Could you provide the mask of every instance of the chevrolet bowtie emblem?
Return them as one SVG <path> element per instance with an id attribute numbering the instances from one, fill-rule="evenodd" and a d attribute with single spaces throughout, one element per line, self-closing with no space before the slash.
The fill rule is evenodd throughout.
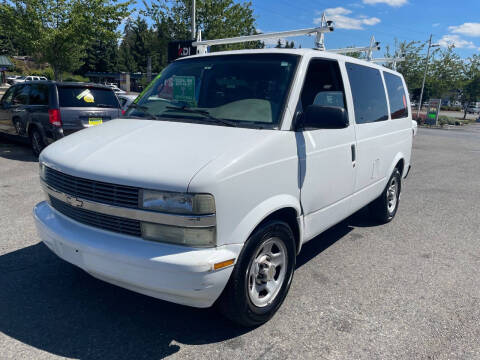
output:
<path id="1" fill-rule="evenodd" d="M 83 201 L 80 200 L 76 198 L 68 196 L 66 196 L 66 202 L 70 205 L 76 207 L 83 207 Z"/>

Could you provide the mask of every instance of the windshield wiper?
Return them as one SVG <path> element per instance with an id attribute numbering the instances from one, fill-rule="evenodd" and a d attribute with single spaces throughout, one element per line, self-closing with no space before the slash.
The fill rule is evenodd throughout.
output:
<path id="1" fill-rule="evenodd" d="M 232 127 L 237 127 L 237 125 L 233 122 L 226 119 L 218 118 L 217 118 L 212 115 L 206 110 L 199 109 L 195 109 L 185 106 L 167 106 L 166 109 L 178 111 L 183 111 L 183 112 L 199 114 L 204 116 L 213 121 Z"/>
<path id="2" fill-rule="evenodd" d="M 140 110 L 143 113 L 156 120 L 162 120 L 160 117 L 150 112 L 149 108 L 145 106 L 133 103 L 129 105 L 129 108 L 132 108 Z"/>

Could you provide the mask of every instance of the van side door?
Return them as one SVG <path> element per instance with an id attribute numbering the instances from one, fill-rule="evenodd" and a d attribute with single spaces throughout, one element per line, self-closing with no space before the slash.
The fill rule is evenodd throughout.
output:
<path id="1" fill-rule="evenodd" d="M 357 141 L 357 172 L 355 188 L 355 194 L 352 199 L 352 210 L 356 211 L 377 198 L 383 190 L 387 181 L 387 173 L 395 155 L 398 145 L 394 127 L 390 118 L 387 97 L 382 73 L 378 68 L 347 61 L 346 66 L 353 100 Z"/>
<path id="2" fill-rule="evenodd" d="M 15 93 L 13 97 L 12 106 L 12 118 L 10 124 L 9 133 L 13 135 L 21 134 L 21 129 L 24 128 L 29 116 L 28 108 L 29 104 L 30 85 L 20 85 Z"/>
<path id="3" fill-rule="evenodd" d="M 352 119 L 348 127 L 339 129 L 310 129 L 296 132 L 300 171 L 299 180 L 301 192 L 301 201 L 304 214 L 304 240 L 308 241 L 324 230 L 348 216 L 350 212 L 350 197 L 353 193 L 355 180 L 355 130 Z M 327 59 L 312 59 L 309 64 L 300 98 L 297 107 L 297 113 L 302 113 L 308 105 L 333 106 L 347 109 L 344 85 L 338 61 Z"/>
<path id="4" fill-rule="evenodd" d="M 50 89 L 48 84 L 44 83 L 32 83 L 31 86 L 30 94 L 29 111 L 30 115 L 28 121 L 30 123 L 34 123 L 42 130 L 46 133 L 50 126 L 49 121 L 49 116 L 48 112 L 49 108 L 49 93 Z M 28 123 L 25 125 L 28 126 Z"/>
<path id="5" fill-rule="evenodd" d="M 17 88 L 18 87 L 12 86 L 7 90 L 2 99 L 0 105 L 0 132 L 4 133 L 8 133 L 10 131 L 11 123 L 12 102 L 14 94 Z"/>

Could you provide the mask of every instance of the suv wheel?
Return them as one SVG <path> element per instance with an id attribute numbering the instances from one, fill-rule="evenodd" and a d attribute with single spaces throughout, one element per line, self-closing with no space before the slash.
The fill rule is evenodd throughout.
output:
<path id="1" fill-rule="evenodd" d="M 399 204 L 401 188 L 401 175 L 398 169 L 395 168 L 383 192 L 380 197 L 375 200 L 371 203 L 369 207 L 372 214 L 376 219 L 382 223 L 387 223 L 391 221 L 396 214 Z"/>
<path id="2" fill-rule="evenodd" d="M 14 119 L 16 120 L 13 120 L 14 127 L 17 135 L 22 135 L 23 131 L 22 132 L 21 124 L 19 119 Z"/>
<path id="3" fill-rule="evenodd" d="M 38 157 L 43 149 L 44 149 L 46 145 L 45 145 L 44 141 L 40 132 L 37 128 L 33 128 L 30 134 L 30 138 L 32 150 L 35 156 Z"/>
<path id="4" fill-rule="evenodd" d="M 269 221 L 259 227 L 247 241 L 238 259 L 229 281 L 219 301 L 221 312 L 229 319 L 243 326 L 257 326 L 266 322 L 274 315 L 283 302 L 288 292 L 294 273 L 296 257 L 294 236 L 288 224 L 281 221 Z"/>

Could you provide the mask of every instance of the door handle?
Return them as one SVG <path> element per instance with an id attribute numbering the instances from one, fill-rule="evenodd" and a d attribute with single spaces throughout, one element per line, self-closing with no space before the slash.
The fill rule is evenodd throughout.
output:
<path id="1" fill-rule="evenodd" d="M 352 144 L 351 147 L 351 155 L 353 166 L 354 167 L 355 167 L 356 157 L 356 149 L 355 144 Z"/>

